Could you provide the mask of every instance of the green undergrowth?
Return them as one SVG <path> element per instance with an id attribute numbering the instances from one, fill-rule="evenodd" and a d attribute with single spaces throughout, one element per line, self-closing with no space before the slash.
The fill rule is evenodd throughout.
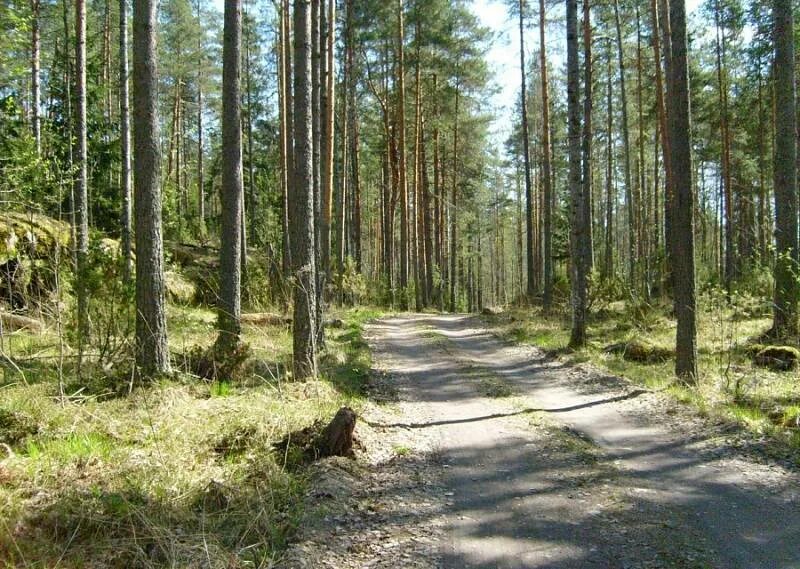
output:
<path id="1" fill-rule="evenodd" d="M 731 304 L 714 297 L 700 299 L 698 318 L 698 359 L 700 376 L 697 387 L 686 387 L 674 382 L 674 349 L 675 323 L 666 304 L 632 306 L 620 301 L 592 314 L 588 329 L 589 341 L 587 347 L 577 351 L 569 350 L 570 320 L 563 311 L 544 313 L 538 308 L 512 310 L 504 314 L 485 318 L 500 336 L 517 343 L 535 345 L 572 363 L 589 362 L 615 375 L 621 376 L 650 389 L 663 389 L 677 400 L 690 406 L 702 415 L 738 424 L 755 437 L 767 436 L 773 451 L 795 457 L 800 449 L 800 384 L 797 371 L 775 372 L 753 364 L 754 347 L 770 325 L 768 309 L 753 309 L 753 300 L 736 300 Z M 633 361 L 620 346 L 631 346 L 634 354 L 643 361 Z"/>
<path id="2" fill-rule="evenodd" d="M 0 391 L 0 567 L 267 567 L 277 559 L 299 522 L 307 482 L 305 470 L 287 470 L 284 456 L 273 446 L 287 434 L 330 419 L 340 406 L 349 405 L 358 412 L 367 402 L 363 389 L 372 363 L 362 333 L 364 323 L 380 314 L 376 310 L 352 309 L 333 315 L 343 320 L 342 328 L 328 330 L 326 351 L 320 361 L 321 378 L 313 382 L 290 381 L 291 336 L 288 326 L 245 326 L 244 338 L 253 352 L 241 376 L 206 382 L 182 372 L 148 385 L 130 385 L 126 376 L 117 382 L 112 369 L 79 383 L 65 360 L 59 358 L 58 338 L 54 330 L 35 336 L 16 332 L 5 347 L 26 369 L 4 368 Z M 194 346 L 210 346 L 214 339 L 215 312 L 205 308 L 170 306 L 169 319 L 173 359 L 178 370 Z M 62 377 L 66 397 L 61 397 L 58 377 Z"/>

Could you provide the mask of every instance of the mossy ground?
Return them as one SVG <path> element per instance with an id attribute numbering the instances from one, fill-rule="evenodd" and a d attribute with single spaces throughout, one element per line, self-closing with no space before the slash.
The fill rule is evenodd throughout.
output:
<path id="1" fill-rule="evenodd" d="M 674 358 L 652 358 L 646 363 L 630 361 L 621 353 L 609 353 L 604 348 L 617 343 L 636 342 L 667 353 L 674 348 L 676 324 L 667 305 L 632 306 L 623 302 L 613 303 L 603 310 L 592 315 L 588 329 L 589 342 L 587 347 L 575 352 L 567 350 L 570 328 L 569 316 L 563 311 L 546 314 L 539 308 L 515 308 L 502 315 L 486 317 L 502 336 L 515 342 L 535 345 L 558 354 L 576 363 L 589 361 L 610 372 L 652 389 L 664 389 L 678 400 L 693 406 L 703 415 L 734 421 L 757 436 L 767 436 L 781 444 L 787 443 L 796 450 L 800 448 L 800 384 L 797 371 L 775 372 L 753 365 L 753 344 L 769 329 L 771 322 L 768 309 L 753 309 L 751 300 L 739 299 L 730 304 L 718 297 L 704 297 L 699 300 L 698 331 L 699 381 L 696 387 L 682 386 L 674 382 Z"/>
<path id="2" fill-rule="evenodd" d="M 342 404 L 358 409 L 365 404 L 363 389 L 370 367 L 369 351 L 361 336 L 362 325 L 378 311 L 364 309 L 341 312 L 344 328 L 330 331 L 319 381 L 294 383 L 286 370 L 290 367 L 291 339 L 288 326 L 245 326 L 244 337 L 254 355 L 241 377 L 209 383 L 180 372 L 150 385 L 130 385 L 127 377 L 115 379 L 113 370 L 92 370 L 93 378 L 78 383 L 71 368 L 70 354 L 62 354 L 56 329 L 36 336 L 21 332 L 6 338 L 5 351 L 16 363 L 4 365 L 0 386 L 0 426 L 15 430 L 0 449 L 0 567 L 264 567 L 277 557 L 298 523 L 305 486 L 304 472 L 285 468 L 285 459 L 272 446 L 287 434 L 331 417 Z M 213 343 L 215 312 L 204 308 L 171 306 L 169 312 L 170 340 L 177 367 L 194 346 Z"/>

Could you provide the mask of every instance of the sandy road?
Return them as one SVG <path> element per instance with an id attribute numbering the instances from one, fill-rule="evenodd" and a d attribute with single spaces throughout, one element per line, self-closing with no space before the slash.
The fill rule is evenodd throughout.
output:
<path id="1" fill-rule="evenodd" d="M 388 428 L 423 432 L 434 441 L 445 487 L 444 513 L 446 530 L 438 562 L 447 567 L 577 567 L 631 567 L 800 568 L 800 486 L 795 475 L 773 465 L 755 464 L 663 422 L 657 396 L 636 390 L 625 383 L 588 370 L 544 360 L 535 349 L 509 346 L 493 337 L 477 320 L 457 315 L 410 315 L 380 320 L 369 327 L 377 363 L 396 378 L 407 412 Z"/>

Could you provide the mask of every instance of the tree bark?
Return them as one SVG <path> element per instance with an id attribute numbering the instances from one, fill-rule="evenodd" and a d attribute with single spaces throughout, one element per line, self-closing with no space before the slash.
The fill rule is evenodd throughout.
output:
<path id="1" fill-rule="evenodd" d="M 76 286 L 79 355 L 78 362 L 79 375 L 85 346 L 90 339 L 89 294 L 87 287 L 88 240 L 89 242 L 88 221 L 87 139 L 86 47 L 86 7 L 85 0 L 76 0 L 75 8 L 76 22 L 76 66 L 75 75 L 76 89 L 75 154 L 77 162 L 77 177 L 75 183 L 76 236 L 77 279 Z"/>
<path id="2" fill-rule="evenodd" d="M 725 41 L 724 32 L 721 27 L 720 0 L 715 0 L 714 9 L 714 16 L 716 32 L 715 52 L 719 102 L 720 108 L 720 118 L 721 154 L 720 158 L 722 191 L 724 200 L 724 240 L 725 244 L 724 263 L 724 281 L 727 293 L 730 296 L 735 275 L 735 261 L 736 255 L 733 216 L 733 195 L 731 183 L 730 164 L 730 139 L 728 119 L 728 99 L 725 63 Z"/>
<path id="3" fill-rule="evenodd" d="M 665 179 L 665 204 L 667 200 L 666 195 L 671 183 L 671 177 L 672 171 L 669 144 L 669 139 L 664 94 L 664 85 L 662 71 L 662 65 L 661 42 L 659 38 L 659 32 L 661 28 L 658 5 L 658 0 L 651 0 L 651 17 L 653 34 L 652 38 L 654 55 L 656 100 L 659 124 L 657 129 L 660 133 Z M 658 247 L 660 232 L 659 224 L 656 222 L 656 247 Z M 669 258 L 670 243 L 667 236 L 665 236 L 666 250 L 666 257 Z M 655 187 L 656 197 L 656 208 L 658 208 L 658 183 Z M 658 165 L 656 164 L 653 169 L 657 171 Z M 656 219 L 658 219 L 658 214 L 656 209 Z M 667 222 L 665 217 L 665 227 Z"/>
<path id="4" fill-rule="evenodd" d="M 567 51 L 567 93 L 568 115 L 568 142 L 570 206 L 571 289 L 572 325 L 569 345 L 573 348 L 582 347 L 586 342 L 587 293 L 586 251 L 587 243 L 586 220 L 587 197 L 583 190 L 581 176 L 581 158 L 580 79 L 578 45 L 577 0 L 566 0 Z"/>
<path id="5" fill-rule="evenodd" d="M 798 259 L 798 233 L 797 154 L 797 138 L 795 63 L 793 36 L 794 24 L 792 3 L 788 0 L 774 0 L 774 35 L 775 55 L 774 66 L 776 107 L 774 172 L 776 257 L 775 268 L 775 300 L 773 318 L 773 332 L 776 337 L 795 338 L 798 333 L 797 299 L 798 295 L 797 273 Z"/>
<path id="6" fill-rule="evenodd" d="M 544 261 L 543 309 L 548 310 L 552 307 L 553 287 L 552 224 L 553 195 L 551 166 L 552 152 L 550 138 L 549 95 L 546 50 L 546 25 L 545 0 L 540 0 L 540 69 L 542 89 L 542 181 L 544 206 L 543 211 L 544 253 L 543 251 Z"/>
<path id="7" fill-rule="evenodd" d="M 592 41 L 590 0 L 583 0 L 583 18 L 584 86 L 582 149 L 582 161 L 583 223 L 585 234 L 585 241 L 583 246 L 585 279 L 591 274 L 594 254 L 593 249 L 592 220 L 592 167 L 593 163 L 592 152 L 592 114 L 593 104 Z"/>
<path id="8" fill-rule="evenodd" d="M 670 0 L 671 46 L 670 70 L 671 74 L 668 111 L 672 157 L 675 168 L 673 173 L 674 187 L 673 219 L 674 225 L 673 238 L 674 302 L 677 320 L 675 373 L 678 378 L 687 383 L 695 383 L 697 379 L 696 308 L 694 229 L 694 190 L 692 180 L 693 174 L 691 148 L 691 121 L 685 0 Z"/>
<path id="9" fill-rule="evenodd" d="M 524 45 L 524 14 L 525 4 L 524 0 L 519 0 L 518 8 L 519 14 L 520 58 L 521 88 L 522 127 L 523 145 L 523 160 L 525 184 L 526 206 L 526 256 L 527 266 L 526 273 L 527 279 L 526 292 L 528 299 L 532 299 L 535 295 L 534 237 L 533 230 L 533 202 L 530 157 L 530 141 L 527 105 L 527 87 Z"/>
<path id="10" fill-rule="evenodd" d="M 312 91 L 312 50 L 310 0 L 294 0 L 294 162 L 293 196 L 290 200 L 290 215 L 294 301 L 293 338 L 293 361 L 294 379 L 301 380 L 316 376 L 317 370 L 317 359 L 315 337 L 316 297 L 314 238 L 314 201 Z"/>
<path id="11" fill-rule="evenodd" d="M 224 353 L 232 351 L 239 344 L 241 328 L 241 257 L 244 253 L 241 248 L 243 179 L 242 170 L 242 138 L 240 108 L 241 94 L 240 84 L 242 20 L 242 0 L 225 0 L 224 13 L 222 99 L 222 185 L 220 194 L 222 214 L 220 257 L 220 295 L 218 301 L 218 333 L 217 346 Z"/>
<path id="12" fill-rule="evenodd" d="M 327 14 L 322 26 L 325 54 L 323 107 L 324 117 L 324 130 L 322 152 L 323 165 L 322 170 L 322 217 L 320 225 L 321 239 L 321 266 L 318 270 L 323 271 L 327 281 L 331 279 L 331 226 L 333 197 L 334 153 L 335 72 L 335 16 L 336 0 L 328 0 L 328 7 Z M 348 38 L 348 50 L 352 50 L 351 39 Z M 347 9 L 348 15 L 351 9 L 349 0 Z"/>
<path id="13" fill-rule="evenodd" d="M 132 232 L 131 228 L 132 210 L 131 187 L 131 147 L 129 93 L 128 37 L 127 0 L 120 0 L 119 11 L 119 85 L 120 111 L 121 165 L 121 183 L 122 205 L 121 219 L 122 231 L 123 277 L 127 284 L 132 277 Z"/>
<path id="14" fill-rule="evenodd" d="M 292 60 L 290 14 L 290 0 L 282 0 L 281 27 L 282 77 L 282 83 L 284 118 L 283 124 L 285 153 L 284 160 L 284 176 L 283 211 L 282 221 L 283 227 L 283 273 L 286 277 L 290 274 L 292 265 L 291 258 L 291 234 L 289 218 L 291 190 L 293 186 L 294 164 L 294 134 Z"/>
<path id="15" fill-rule="evenodd" d="M 613 127 L 613 109 L 611 61 L 610 48 L 607 54 L 607 84 L 606 103 L 607 107 L 606 134 L 606 201 L 605 224 L 605 252 L 603 276 L 607 279 L 614 278 L 614 232 L 613 225 L 614 207 L 616 199 L 614 184 L 613 149 L 612 131 Z"/>
<path id="16" fill-rule="evenodd" d="M 450 206 L 450 268 L 449 277 L 450 299 L 450 312 L 455 313 L 457 309 L 457 233 L 458 211 L 457 203 L 458 171 L 459 118 L 460 88 L 458 76 L 456 82 L 454 121 L 453 150 L 452 184 Z M 458 73 L 458 64 L 456 64 L 456 73 Z"/>
<path id="17" fill-rule="evenodd" d="M 137 127 L 134 131 L 134 181 L 136 268 L 136 344 L 137 366 L 142 376 L 149 377 L 170 372 L 170 366 L 167 336 L 162 229 L 162 200 L 160 182 L 160 169 L 161 159 L 157 97 L 158 89 L 157 60 L 157 0 L 138 0 L 134 3 L 133 18 L 133 118 Z"/>
<path id="18" fill-rule="evenodd" d="M 400 247 L 401 251 L 400 266 L 401 306 L 404 309 L 408 308 L 409 265 L 409 214 L 406 155 L 405 104 L 405 70 L 403 0 L 397 0 L 397 96 L 398 162 L 400 205 Z"/>
<path id="19" fill-rule="evenodd" d="M 626 78 L 621 25 L 618 0 L 614 0 L 613 4 L 614 8 L 618 61 L 620 77 L 620 101 L 622 117 L 622 127 L 624 162 L 624 174 L 625 178 L 629 233 L 628 243 L 629 269 L 629 283 L 632 289 L 636 289 L 636 269 L 635 236 L 637 232 L 635 221 L 635 210 L 637 206 L 633 189 L 630 159 L 630 137 L 627 102 Z"/>
<path id="20" fill-rule="evenodd" d="M 323 215 L 322 208 L 322 144 L 324 119 L 322 107 L 323 77 L 323 53 L 321 17 L 325 10 L 322 0 L 311 0 L 311 5 L 312 87 L 312 145 L 314 224 L 313 222 L 315 263 L 314 276 L 316 285 L 315 320 L 316 347 L 321 350 L 325 344 L 323 311 L 324 307 L 324 273 L 321 269 L 322 263 L 322 255 L 321 251 L 322 237 L 320 229 Z"/>

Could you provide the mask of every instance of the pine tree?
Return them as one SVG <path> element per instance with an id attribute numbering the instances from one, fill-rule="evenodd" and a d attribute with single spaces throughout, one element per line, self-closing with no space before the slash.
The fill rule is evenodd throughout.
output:
<path id="1" fill-rule="evenodd" d="M 672 259 L 674 279 L 674 303 L 677 320 L 676 347 L 676 376 L 684 382 L 693 383 L 697 380 L 697 341 L 694 231 L 694 195 L 691 144 L 691 116 L 688 65 L 688 49 L 685 0 L 670 0 L 671 46 L 669 91 L 667 99 L 669 103 L 668 113 L 669 121 L 671 158 L 673 166 L 674 199 L 672 209 L 674 228 L 672 235 Z"/>
<path id="2" fill-rule="evenodd" d="M 775 266 L 775 299 L 773 317 L 773 334 L 778 337 L 795 338 L 798 334 L 798 316 L 797 311 L 798 293 L 797 274 L 798 260 L 797 149 L 796 94 L 793 31 L 793 6 L 789 0 L 775 0 L 773 9 L 775 57 L 774 63 L 776 108 L 774 169 L 776 261 Z"/>
<path id="3" fill-rule="evenodd" d="M 242 0 L 226 0 L 224 9 L 222 127 L 222 182 L 221 195 L 222 217 L 220 259 L 220 294 L 218 302 L 218 322 L 219 334 L 216 345 L 223 353 L 233 350 L 239 341 L 241 332 L 241 256 L 245 254 L 242 249 L 243 211 L 242 137 L 240 109 L 241 91 L 240 83 L 242 20 Z"/>
<path id="4" fill-rule="evenodd" d="M 294 87 L 293 92 L 294 113 L 294 156 L 293 195 L 289 201 L 292 256 L 292 273 L 294 296 L 293 342 L 293 367 L 295 379 L 301 380 L 316 376 L 317 370 L 317 357 L 315 339 L 316 295 L 314 237 L 313 151 L 312 104 L 312 49 L 310 0 L 294 0 Z"/>
<path id="5" fill-rule="evenodd" d="M 158 91 L 157 50 L 157 0 L 135 0 L 133 14 L 133 117 L 136 127 L 134 131 L 134 182 L 136 269 L 136 361 L 140 374 L 145 378 L 169 372 L 171 368 L 167 338 L 166 311 L 162 226 L 161 159 L 157 97 Z"/>

